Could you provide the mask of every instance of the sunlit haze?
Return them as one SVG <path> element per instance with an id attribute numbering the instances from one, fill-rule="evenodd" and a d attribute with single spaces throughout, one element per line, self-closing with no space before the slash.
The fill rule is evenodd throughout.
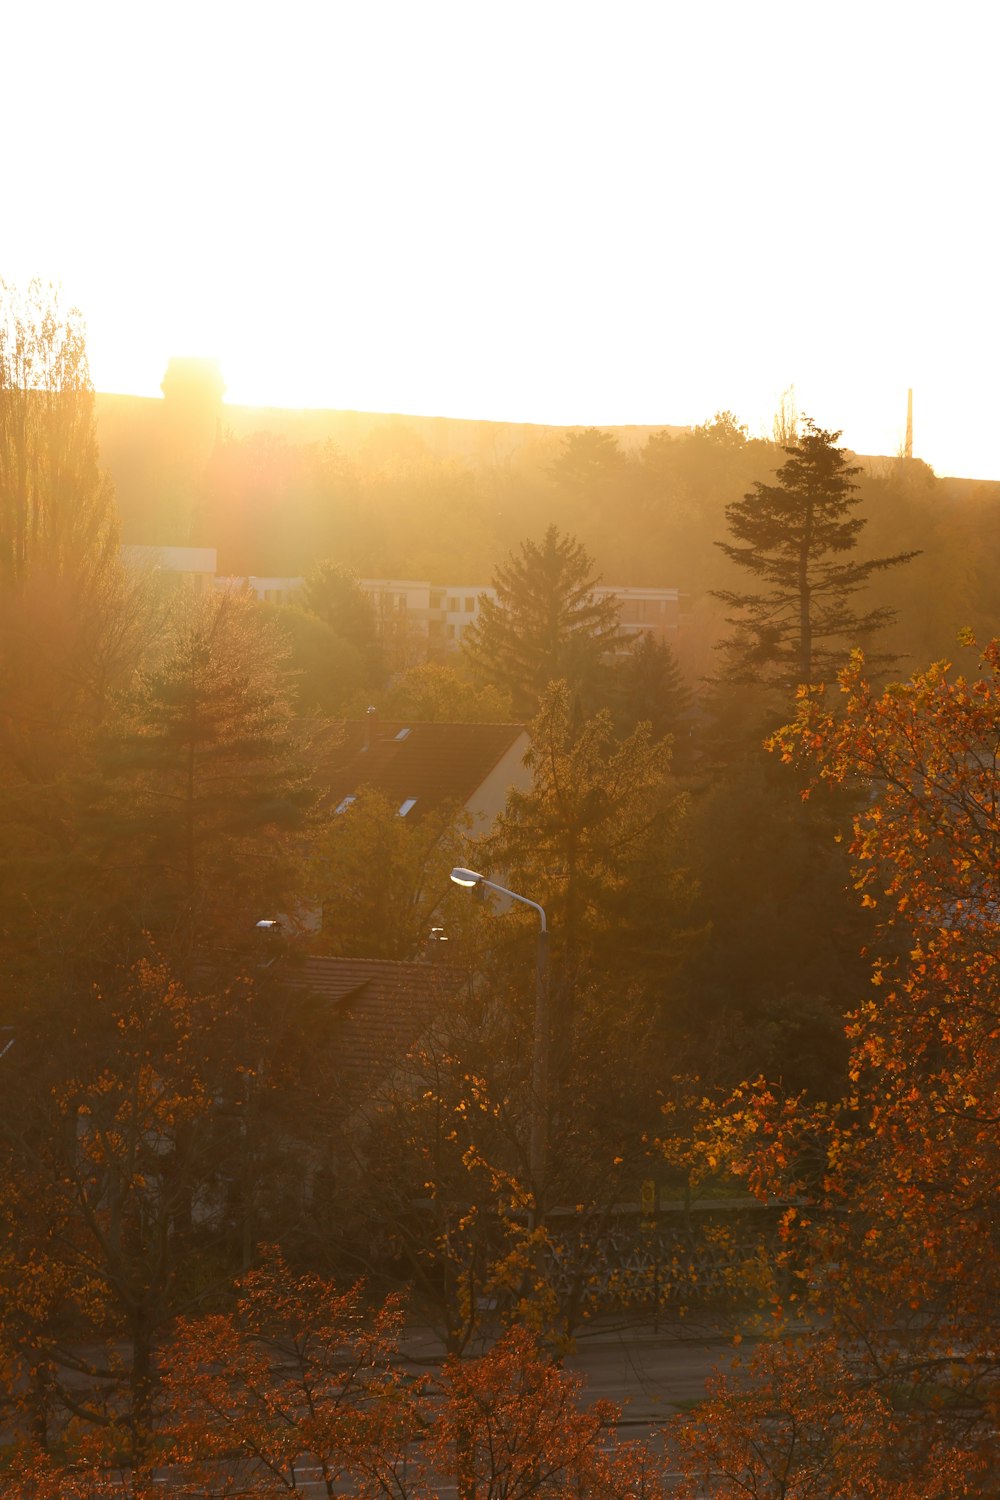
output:
<path id="1" fill-rule="evenodd" d="M 734 4 L 440 3 L 135 5 L 18 6 L 5 20 L 5 114 L 15 145 L 5 162 L 2 276 L 56 278 L 87 320 L 93 378 L 99 389 L 156 395 L 170 354 L 209 354 L 220 359 L 231 402 L 332 407 L 565 424 L 694 424 L 728 407 L 756 433 L 768 430 L 782 391 L 794 384 L 798 405 L 860 452 L 896 453 L 904 437 L 907 387 L 914 388 L 914 452 L 943 473 L 1000 478 L 998 311 L 994 213 L 997 19 L 988 6 Z"/>

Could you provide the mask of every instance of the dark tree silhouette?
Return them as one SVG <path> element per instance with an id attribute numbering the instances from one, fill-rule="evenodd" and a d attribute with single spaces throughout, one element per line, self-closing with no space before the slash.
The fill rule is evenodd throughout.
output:
<path id="1" fill-rule="evenodd" d="M 910 560 L 917 553 L 907 552 L 861 561 L 851 557 L 866 521 L 853 513 L 860 501 L 853 479 L 861 469 L 849 463 L 845 450 L 836 446 L 840 433 L 826 431 L 807 418 L 802 435 L 784 448 L 788 460 L 777 470 L 775 485 L 756 481 L 752 491 L 726 508 L 727 520 L 735 542 L 717 542 L 727 557 L 761 581 L 760 592 L 716 591 L 715 596 L 737 613 L 729 618 L 735 632 L 722 643 L 730 658 L 729 676 L 735 679 L 811 683 L 842 662 L 849 648 L 865 641 L 891 621 L 895 612 L 883 606 L 861 611 L 853 606 L 853 596 L 867 586 L 874 574 Z"/>
<path id="2" fill-rule="evenodd" d="M 533 714 L 550 681 L 565 679 L 575 692 L 585 689 L 599 672 L 602 657 L 619 645 L 618 606 L 615 597 L 594 598 L 593 561 L 578 540 L 550 525 L 540 545 L 528 540 L 496 570 L 493 580 L 496 598 L 482 597 L 478 621 L 466 631 L 462 646 L 478 677 L 510 693 L 516 714 Z"/>
<path id="3" fill-rule="evenodd" d="M 103 785 L 92 827 L 105 868 L 127 882 L 123 902 L 136 925 L 153 933 L 179 963 L 187 958 L 206 934 L 233 936 L 252 932 L 255 919 L 282 909 L 290 882 L 289 830 L 298 828 L 309 799 L 292 721 L 281 636 L 245 594 L 226 593 L 199 597 L 180 607 L 165 634 L 160 658 L 142 673 L 117 725 L 106 735 L 101 761 Z"/>
<path id="4" fill-rule="evenodd" d="M 675 742 L 675 768 L 677 763 L 677 749 L 682 743 L 687 717 L 691 712 L 692 696 L 676 657 L 670 645 L 645 632 L 636 641 L 616 672 L 611 705 L 619 732 L 628 733 L 640 722 L 648 721 L 656 739 L 671 733 Z"/>

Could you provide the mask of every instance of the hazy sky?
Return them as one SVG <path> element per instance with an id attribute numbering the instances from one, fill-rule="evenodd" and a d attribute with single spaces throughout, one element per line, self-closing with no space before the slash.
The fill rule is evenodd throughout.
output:
<path id="1" fill-rule="evenodd" d="M 915 451 L 942 472 L 1000 478 L 996 55 L 1000 10 L 985 3 L 817 3 L 542 0 L 394 0 L 160 3 L 37 3 L 4 8 L 5 151 L 0 276 L 56 278 L 87 318 L 93 379 L 99 388 L 156 394 L 170 353 L 217 355 L 232 400 L 576 424 L 691 423 L 729 407 L 756 432 L 768 429 L 782 390 L 794 383 L 799 406 L 860 451 L 896 452 L 903 438 L 907 386 L 915 388 Z"/>

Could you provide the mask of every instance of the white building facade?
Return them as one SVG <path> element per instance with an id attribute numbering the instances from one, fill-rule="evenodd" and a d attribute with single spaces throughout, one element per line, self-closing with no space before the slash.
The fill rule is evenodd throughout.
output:
<path id="1" fill-rule="evenodd" d="M 479 583 L 436 585 L 427 580 L 363 578 L 359 581 L 372 606 L 380 639 L 408 660 L 440 656 L 459 649 L 467 629 L 478 620 L 483 597 L 497 598 L 495 589 Z M 213 548 L 135 547 L 122 548 L 129 562 L 136 568 L 161 571 L 188 579 L 198 589 L 240 590 L 250 592 L 262 603 L 293 604 L 304 583 L 303 577 L 221 576 L 216 574 L 216 552 Z M 633 638 L 645 633 L 665 643 L 676 639 L 681 613 L 681 594 L 674 588 L 600 586 L 593 590 L 595 600 L 613 596 L 619 601 L 619 624 L 624 637 Z"/>

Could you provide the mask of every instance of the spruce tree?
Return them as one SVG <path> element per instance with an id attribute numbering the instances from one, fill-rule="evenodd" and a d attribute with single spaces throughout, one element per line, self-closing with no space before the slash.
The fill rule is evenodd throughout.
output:
<path id="1" fill-rule="evenodd" d="M 481 597 L 478 621 L 467 630 L 462 646 L 478 678 L 510 694 L 515 714 L 534 714 L 550 681 L 566 680 L 573 692 L 586 692 L 600 671 L 602 658 L 620 643 L 618 602 L 614 597 L 594 598 L 593 560 L 576 538 L 562 533 L 552 524 L 539 545 L 528 540 L 497 569 L 492 582 L 497 598 Z"/>
<path id="2" fill-rule="evenodd" d="M 751 492 L 727 507 L 726 515 L 734 541 L 717 543 L 727 557 L 761 581 L 759 592 L 717 590 L 714 595 L 737 613 L 727 618 L 735 633 L 722 643 L 730 658 L 729 676 L 734 680 L 776 682 L 783 686 L 817 681 L 841 663 L 851 647 L 863 643 L 892 620 L 895 611 L 884 607 L 857 609 L 852 597 L 867 586 L 874 574 L 910 560 L 917 553 L 907 552 L 861 561 L 852 557 L 866 520 L 853 513 L 860 502 L 854 478 L 861 469 L 850 463 L 845 450 L 836 446 L 841 432 L 826 431 L 807 418 L 802 434 L 783 448 L 788 460 L 777 470 L 774 485 L 756 481 Z"/>
<path id="3" fill-rule="evenodd" d="M 298 828 L 310 799 L 293 726 L 282 638 L 250 597 L 227 592 L 181 600 L 162 643 L 160 657 L 146 666 L 123 709 L 122 720 L 105 738 L 93 828 L 97 856 L 125 887 L 120 904 L 135 928 L 150 931 L 176 964 L 184 960 L 199 939 L 230 940 L 252 932 L 255 920 L 287 910 L 292 862 L 288 833 Z"/>
<path id="4" fill-rule="evenodd" d="M 33 281 L 24 295 L 0 282 L 0 782 L 49 783 L 77 758 L 81 732 L 100 719 L 111 689 L 134 662 L 143 613 L 121 565 L 113 490 L 100 465 L 82 320 L 77 310 L 62 311 L 56 290 Z"/>
<path id="5" fill-rule="evenodd" d="M 640 722 L 647 721 L 655 738 L 669 734 L 674 737 L 675 769 L 677 764 L 677 752 L 688 724 L 692 706 L 692 696 L 677 658 L 670 645 L 649 633 L 643 633 L 634 642 L 628 655 L 623 658 L 615 673 L 610 704 L 619 733 L 627 734 Z"/>

